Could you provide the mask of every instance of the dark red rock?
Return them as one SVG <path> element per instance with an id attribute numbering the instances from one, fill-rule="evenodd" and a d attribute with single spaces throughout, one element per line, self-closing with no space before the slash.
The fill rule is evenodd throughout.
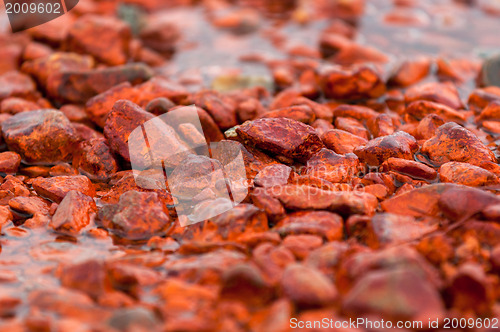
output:
<path id="1" fill-rule="evenodd" d="M 133 191 L 128 191 L 120 196 L 119 203 L 105 206 L 99 212 L 99 217 L 103 225 L 118 237 L 133 241 L 140 240 L 146 240 L 156 235 L 160 236 L 166 233 L 172 225 L 168 213 L 166 206 L 161 203 L 156 193 L 149 193 Z"/>
<path id="2" fill-rule="evenodd" d="M 409 160 L 413 159 L 413 155 L 418 149 L 418 145 L 415 139 L 410 135 L 408 133 L 399 131 L 392 135 L 384 136 L 374 139 L 365 144 L 354 149 L 354 153 L 363 161 L 371 165 L 379 165 L 389 158 L 393 157 L 398 158 L 409 159 Z"/>
<path id="3" fill-rule="evenodd" d="M 47 109 L 20 113 L 6 120 L 1 123 L 2 131 L 3 136 L 10 150 L 14 151 L 20 154 L 23 160 L 28 163 L 51 163 L 70 160 L 76 139 L 74 130 L 70 123 L 64 114 L 56 110 L 51 110 Z"/>
<path id="4" fill-rule="evenodd" d="M 479 165 L 485 161 L 490 161 L 496 163 L 496 159 L 492 151 L 487 148 L 479 139 L 476 135 L 465 128 L 453 122 L 449 122 L 439 127 L 435 136 L 425 142 L 422 147 L 421 151 L 429 156 L 431 160 L 439 164 L 442 164 L 450 161 L 465 162 L 475 165 Z"/>
<path id="5" fill-rule="evenodd" d="M 101 138 L 96 138 L 80 143 L 78 151 L 74 154 L 72 166 L 82 174 L 93 180 L 100 181 L 105 181 L 111 176 L 119 170 L 119 166 L 115 157 L 112 153 L 105 139 Z"/>
<path id="6" fill-rule="evenodd" d="M 96 204 L 92 198 L 78 191 L 73 190 L 68 192 L 57 208 L 55 213 L 52 218 L 50 225 L 55 231 L 71 235 L 77 234 L 84 228 L 89 225 L 97 210 Z"/>
<path id="7" fill-rule="evenodd" d="M 125 64 L 128 58 L 129 44 L 132 37 L 131 31 L 128 24 L 112 17 L 85 15 L 81 17 L 69 28 L 65 42 L 65 47 L 70 51 L 78 53 L 89 54 L 93 56 L 99 61 L 112 66 Z"/>
<path id="8" fill-rule="evenodd" d="M 93 198 L 95 194 L 95 188 L 91 181 L 86 176 L 78 175 L 76 176 L 58 176 L 50 178 L 40 178 L 34 179 L 32 183 L 33 187 L 38 194 L 51 200 L 59 204 L 70 191 L 75 190 Z"/>
<path id="9" fill-rule="evenodd" d="M 313 128 L 300 122 L 285 118 L 270 118 L 268 119 L 260 119 L 243 124 L 236 129 L 239 136 L 245 141 L 247 141 L 258 148 L 301 161 L 307 161 L 313 154 L 321 149 L 323 144 Z"/>
<path id="10" fill-rule="evenodd" d="M 125 160 L 130 161 L 130 156 L 129 152 L 128 139 L 132 131 L 149 120 L 153 119 L 155 117 L 150 113 L 146 112 L 132 102 L 125 100 L 120 100 L 115 103 L 112 110 L 107 117 L 104 129 L 104 134 L 112 151 L 122 156 Z"/>

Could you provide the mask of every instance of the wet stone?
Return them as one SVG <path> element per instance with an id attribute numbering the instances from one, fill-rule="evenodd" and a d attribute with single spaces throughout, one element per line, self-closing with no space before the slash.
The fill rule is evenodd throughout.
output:
<path id="1" fill-rule="evenodd" d="M 343 154 L 352 153 L 356 147 L 367 143 L 368 141 L 364 138 L 358 136 L 346 131 L 338 129 L 331 129 L 324 132 L 321 136 L 321 138 L 325 146 L 330 149 L 339 154 Z"/>
<path id="2" fill-rule="evenodd" d="M 410 177 L 419 179 L 432 180 L 436 178 L 437 172 L 432 168 L 422 163 L 416 162 L 416 161 L 399 158 L 390 158 L 382 164 L 387 166 L 388 170 L 390 170 L 401 173 Z"/>
<path id="3" fill-rule="evenodd" d="M 91 181 L 86 176 L 78 175 L 76 176 L 59 176 L 48 178 L 36 178 L 32 183 L 34 189 L 39 195 L 47 198 L 59 204 L 70 191 L 75 190 L 93 198 L 95 194 L 95 188 Z"/>
<path id="4" fill-rule="evenodd" d="M 305 169 L 302 173 L 303 174 L 311 175 L 328 181 L 334 183 L 350 182 L 353 177 L 357 174 L 360 164 L 357 156 L 351 153 L 343 155 L 338 154 L 328 149 L 324 148 L 314 155 L 307 161 L 307 165 Z"/>
<path id="5" fill-rule="evenodd" d="M 97 208 L 93 199 L 90 197 L 77 191 L 69 191 L 61 202 L 52 218 L 50 225 L 55 231 L 72 235 L 77 234 L 84 228 L 90 224 L 91 220 L 97 211 Z"/>
<path id="6" fill-rule="evenodd" d="M 239 136 L 245 141 L 247 141 L 258 148 L 300 161 L 307 161 L 313 154 L 321 149 L 323 144 L 313 128 L 300 122 L 285 118 L 270 118 L 268 119 L 259 119 L 251 122 L 247 122 L 236 129 Z"/>
<path id="7" fill-rule="evenodd" d="M 457 162 L 449 162 L 442 165 L 439 170 L 441 182 L 450 182 L 475 187 L 482 186 L 495 185 L 499 183 L 498 177 L 493 173 L 485 169 L 467 163 Z"/>
<path id="8" fill-rule="evenodd" d="M 104 128 L 104 134 L 112 151 L 122 156 L 125 160 L 130 161 L 128 141 L 129 136 L 133 130 L 147 121 L 152 119 L 155 117 L 150 113 L 146 112 L 134 103 L 126 100 L 120 100 L 114 104 L 113 108 L 106 120 L 106 124 Z"/>
<path id="9" fill-rule="evenodd" d="M 88 100 L 85 106 L 85 111 L 89 118 L 100 127 L 104 128 L 107 116 L 111 112 L 114 105 L 118 100 L 125 99 L 136 103 L 139 99 L 138 90 L 131 86 L 130 82 L 123 82 L 95 96 Z"/>
<path id="10" fill-rule="evenodd" d="M 416 129 L 415 138 L 420 139 L 425 139 L 427 140 L 436 135 L 436 131 L 439 127 L 445 123 L 445 122 L 441 116 L 434 114 L 428 114 L 420 121 Z"/>
<path id="11" fill-rule="evenodd" d="M 385 114 L 381 114 L 371 121 L 367 121 L 367 125 L 369 130 L 374 138 L 393 134 L 395 130 L 395 127 L 392 119 L 389 115 Z"/>
<path id="12" fill-rule="evenodd" d="M 335 128 L 349 132 L 355 135 L 365 139 L 369 139 L 370 134 L 363 124 L 360 121 L 353 118 L 345 117 L 337 117 L 335 120 Z"/>
<path id="13" fill-rule="evenodd" d="M 20 113 L 9 118 L 1 123 L 2 134 L 9 149 L 20 154 L 23 160 L 28 163 L 43 164 L 70 160 L 73 152 L 73 145 L 76 140 L 74 131 L 69 121 L 64 114 L 59 111 L 47 109 Z"/>
<path id="14" fill-rule="evenodd" d="M 119 170 L 118 162 L 104 138 L 96 138 L 80 143 L 78 151 L 74 153 L 72 166 L 83 175 L 88 176 L 91 180 L 104 181 Z"/>
<path id="15" fill-rule="evenodd" d="M 392 157 L 413 160 L 413 154 L 418 150 L 418 145 L 413 137 L 407 133 L 399 131 L 394 134 L 377 138 L 370 141 L 364 145 L 354 149 L 354 153 L 360 158 L 360 160 L 374 166 L 382 164 L 386 160 Z"/>
<path id="16" fill-rule="evenodd" d="M 496 159 L 492 151 L 487 148 L 479 139 L 476 135 L 465 128 L 453 122 L 449 122 L 439 127 L 435 136 L 425 142 L 422 147 L 421 151 L 429 156 L 431 160 L 438 164 L 442 164 L 450 161 L 465 162 L 475 165 L 479 165 L 485 161 L 490 161 L 496 163 Z"/>
<path id="17" fill-rule="evenodd" d="M 156 235 L 160 236 L 166 233 L 171 226 L 171 221 L 168 215 L 168 211 L 165 205 L 161 203 L 156 193 L 146 193 L 134 191 L 128 191 L 120 196 L 119 203 L 105 206 L 99 212 L 99 217 L 104 227 L 108 228 L 111 232 L 119 237 L 134 241 L 139 240 L 146 240 Z"/>

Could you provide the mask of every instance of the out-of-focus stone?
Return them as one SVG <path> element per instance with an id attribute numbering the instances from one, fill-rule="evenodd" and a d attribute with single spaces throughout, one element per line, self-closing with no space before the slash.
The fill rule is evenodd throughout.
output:
<path id="1" fill-rule="evenodd" d="M 236 110 L 236 106 L 229 103 L 216 93 L 212 91 L 201 91 L 193 96 L 193 100 L 195 105 L 202 108 L 208 112 L 214 120 L 217 125 L 223 130 L 228 129 L 237 125 Z"/>
<path id="2" fill-rule="evenodd" d="M 418 145 L 415 139 L 410 135 L 405 132 L 399 131 L 392 135 L 385 136 L 374 139 L 365 144 L 354 149 L 354 153 L 363 161 L 371 165 L 379 165 L 389 158 L 393 157 L 398 158 L 409 159 L 409 160 L 413 159 L 413 154 L 418 150 Z"/>
<path id="3" fill-rule="evenodd" d="M 435 114 L 447 121 L 453 121 L 461 123 L 464 123 L 466 119 L 467 113 L 465 112 L 458 111 L 446 105 L 430 101 L 424 100 L 416 100 L 408 105 L 406 109 L 406 113 L 414 117 L 415 119 L 420 120 L 426 116 L 430 114 Z"/>
<path id="4" fill-rule="evenodd" d="M 472 216 L 487 209 L 488 206 L 499 204 L 500 200 L 496 195 L 480 189 L 456 185 L 449 185 L 448 189 L 441 194 L 438 203 L 444 215 L 454 221 Z"/>
<path id="5" fill-rule="evenodd" d="M 176 106 L 171 100 L 165 97 L 159 97 L 152 100 L 146 105 L 145 110 L 157 116 L 167 113 L 170 109 Z"/>
<path id="6" fill-rule="evenodd" d="M 473 263 L 468 263 L 459 267 L 456 273 L 453 277 L 447 290 L 453 307 L 460 310 L 472 310 L 477 313 L 484 313 L 488 312 L 491 305 L 494 300 L 494 294 L 489 281 L 481 266 Z"/>
<path id="7" fill-rule="evenodd" d="M 266 118 L 287 118 L 308 124 L 311 124 L 316 118 L 315 114 L 309 106 L 305 105 L 298 105 L 296 106 L 291 106 L 275 110 L 266 113 L 261 117 Z"/>
<path id="8" fill-rule="evenodd" d="M 11 97 L 3 100 L 0 105 L 0 112 L 3 113 L 15 114 L 27 111 L 37 110 L 42 108 L 36 103 L 31 101 L 16 97 Z"/>
<path id="9" fill-rule="evenodd" d="M 3 136 L 10 150 L 14 151 L 20 154 L 23 160 L 28 163 L 50 163 L 70 160 L 73 149 L 73 145 L 76 140 L 74 131 L 67 118 L 61 112 L 54 110 L 39 110 L 20 113 L 6 120 L 1 123 L 2 131 Z"/>
<path id="10" fill-rule="evenodd" d="M 267 283 L 259 269 L 254 264 L 238 264 L 238 265 L 230 267 L 224 272 L 223 279 L 223 285 L 220 293 L 222 298 L 243 301 L 249 305 L 260 306 L 267 304 L 273 297 L 274 289 Z"/>
<path id="11" fill-rule="evenodd" d="M 338 69 L 334 69 L 322 75 L 322 82 L 323 90 L 327 98 L 353 100 L 367 98 L 376 98 L 385 93 L 386 87 L 378 73 L 369 67 L 364 66 L 352 71 L 346 71 Z"/>
<path id="12" fill-rule="evenodd" d="M 69 192 L 73 190 L 78 191 L 88 196 L 93 197 L 95 196 L 95 188 L 91 181 L 86 176 L 80 175 L 75 176 L 59 176 L 48 178 L 40 178 L 34 179 L 32 183 L 33 187 L 38 194 L 51 200 L 59 204 Z"/>
<path id="13" fill-rule="evenodd" d="M 340 241 L 343 237 L 343 222 L 341 217 L 337 214 L 326 211 L 302 211 L 300 212 L 296 212 L 289 214 L 275 225 L 274 229 L 282 235 L 305 234 L 317 235 L 322 237 L 329 241 Z"/>
<path id="14" fill-rule="evenodd" d="M 68 192 L 59 205 L 51 221 L 50 226 L 56 231 L 62 233 L 73 235 L 77 234 L 84 228 L 89 225 L 90 222 L 97 210 L 96 204 L 92 198 L 78 191 L 73 190 Z"/>
<path id="15" fill-rule="evenodd" d="M 412 270 L 404 269 L 399 269 L 378 271 L 370 272 L 360 278 L 347 295 L 343 302 L 343 308 L 350 316 L 357 317 L 360 315 L 381 315 L 384 319 L 423 320 L 441 318 L 444 313 L 444 306 L 438 291 L 431 283 L 418 273 Z"/>
<path id="16" fill-rule="evenodd" d="M 132 84 L 138 84 L 148 80 L 153 76 L 152 70 L 147 66 L 141 63 L 132 63 L 119 66 L 81 71 L 68 71 L 52 75 L 47 83 L 47 91 L 50 96 L 58 100 L 76 103 L 85 103 L 91 98 L 99 94 L 104 92 L 117 85 L 124 82 L 129 82 Z"/>
<path id="17" fill-rule="evenodd" d="M 416 221 L 414 217 L 410 216 L 402 216 L 394 214 L 385 213 L 383 214 L 377 214 L 370 220 L 348 220 L 346 227 L 347 227 L 349 235 L 361 240 L 367 245 L 375 249 L 388 245 L 400 244 L 416 240 L 436 229 L 436 226 L 430 226 Z"/>
<path id="18" fill-rule="evenodd" d="M 411 190 L 400 194 L 386 200 L 381 203 L 383 210 L 391 213 L 405 215 L 411 215 L 416 217 L 425 216 L 436 216 L 440 213 L 440 209 L 438 203 L 442 193 L 451 188 L 457 186 L 453 184 L 433 184 L 424 187 Z"/>
<path id="19" fill-rule="evenodd" d="M 282 247 L 283 246 L 291 251 L 295 255 L 298 260 L 302 260 L 306 258 L 312 250 L 319 248 L 323 243 L 322 237 L 316 235 L 304 234 L 299 234 L 297 235 L 290 235 L 286 236 L 282 243 Z"/>
<path id="20" fill-rule="evenodd" d="M 282 277 L 281 284 L 284 294 L 300 307 L 306 308 L 326 306 L 333 304 L 337 297 L 337 291 L 335 285 L 317 269 L 300 264 L 290 264 L 285 270 Z"/>
<path id="21" fill-rule="evenodd" d="M 320 139 L 313 128 L 300 122 L 285 118 L 271 118 L 267 119 L 259 119 L 251 122 L 247 122 L 236 129 L 237 133 L 243 140 L 247 141 L 258 148 L 301 161 L 307 161 L 314 153 L 319 151 L 323 145 Z"/>
<path id="22" fill-rule="evenodd" d="M 407 105 L 415 101 L 420 100 L 425 100 L 445 105 L 454 109 L 459 109 L 463 108 L 463 104 L 460 98 L 457 90 L 454 84 L 449 82 L 444 83 L 430 82 L 428 83 L 423 83 L 409 88 L 405 93 L 405 101 Z"/>
<path id="23" fill-rule="evenodd" d="M 65 287 L 83 292 L 84 293 L 95 299 L 96 299 L 111 289 L 106 274 L 105 264 L 99 260 L 92 259 L 82 262 L 73 264 L 69 264 L 63 267 L 61 271 L 61 284 Z"/>
<path id="24" fill-rule="evenodd" d="M 16 173 L 19 167 L 21 160 L 21 158 L 19 154 L 15 152 L 4 152 L 0 153 L 0 172 L 10 174 Z"/>
<path id="25" fill-rule="evenodd" d="M 35 97 L 37 95 L 35 82 L 28 76 L 17 71 L 10 71 L 1 75 L 0 76 L 0 101 L 10 97 L 31 98 Z"/>
<path id="26" fill-rule="evenodd" d="M 480 74 L 478 80 L 481 86 L 493 86 L 500 87 L 500 80 L 499 76 L 500 68 L 500 55 L 496 55 L 488 57 L 483 63 Z M 493 7 L 494 8 L 496 7 L 496 11 L 498 14 L 498 8 L 495 4 Z M 491 11 L 495 12 L 494 9 Z"/>
<path id="27" fill-rule="evenodd" d="M 429 58 L 419 58 L 417 59 L 404 61 L 394 72 L 389 79 L 389 83 L 397 86 L 406 87 L 416 83 L 421 80 L 428 75 L 430 68 L 431 62 Z"/>
<path id="28" fill-rule="evenodd" d="M 89 54 L 93 56 L 99 61 L 112 66 L 125 64 L 127 61 L 130 41 L 132 37 L 130 27 L 125 23 L 113 17 L 109 17 L 90 15 L 84 15 L 77 20 L 69 29 L 65 42 L 65 47 L 70 51 L 78 53 Z"/>
<path id="29" fill-rule="evenodd" d="M 81 71 L 86 71 L 92 69 L 94 66 L 94 60 L 91 56 L 85 55 L 81 55 L 74 53 L 57 52 L 44 57 L 35 59 L 31 61 L 25 61 L 22 66 L 22 70 L 32 75 L 41 86 L 47 89 L 48 83 L 55 78 L 57 74 L 61 74 L 66 72 Z"/>
<path id="30" fill-rule="evenodd" d="M 465 162 L 475 165 L 479 165 L 485 161 L 490 161 L 496 163 L 496 159 L 492 151 L 487 148 L 478 138 L 476 135 L 465 128 L 453 122 L 449 122 L 439 127 L 435 136 L 425 142 L 422 147 L 421 151 L 429 156 L 431 160 L 439 164 L 442 164 L 450 161 Z"/>
<path id="31" fill-rule="evenodd" d="M 469 107 L 475 114 L 479 114 L 490 102 L 495 101 L 500 101 L 500 87 L 492 86 L 487 87 L 475 89 L 469 96 L 468 103 Z"/>

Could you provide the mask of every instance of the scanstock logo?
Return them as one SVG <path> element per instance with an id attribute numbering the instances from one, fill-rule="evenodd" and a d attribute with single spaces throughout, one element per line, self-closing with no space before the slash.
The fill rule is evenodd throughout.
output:
<path id="1" fill-rule="evenodd" d="M 205 137 L 196 106 L 185 106 L 170 111 L 146 122 L 132 131 L 128 139 L 128 144 L 131 163 L 136 183 L 140 188 L 149 189 L 168 190 L 172 196 L 174 204 L 181 226 L 187 226 L 213 217 L 230 210 L 244 200 L 248 193 L 248 181 L 242 152 L 239 144 L 233 141 L 207 142 Z"/>
<path id="2" fill-rule="evenodd" d="M 11 27 L 13 32 L 17 32 L 31 28 L 48 22 L 63 15 L 72 9 L 78 4 L 79 0 L 4 0 L 5 7 L 5 11 L 8 16 Z"/>

